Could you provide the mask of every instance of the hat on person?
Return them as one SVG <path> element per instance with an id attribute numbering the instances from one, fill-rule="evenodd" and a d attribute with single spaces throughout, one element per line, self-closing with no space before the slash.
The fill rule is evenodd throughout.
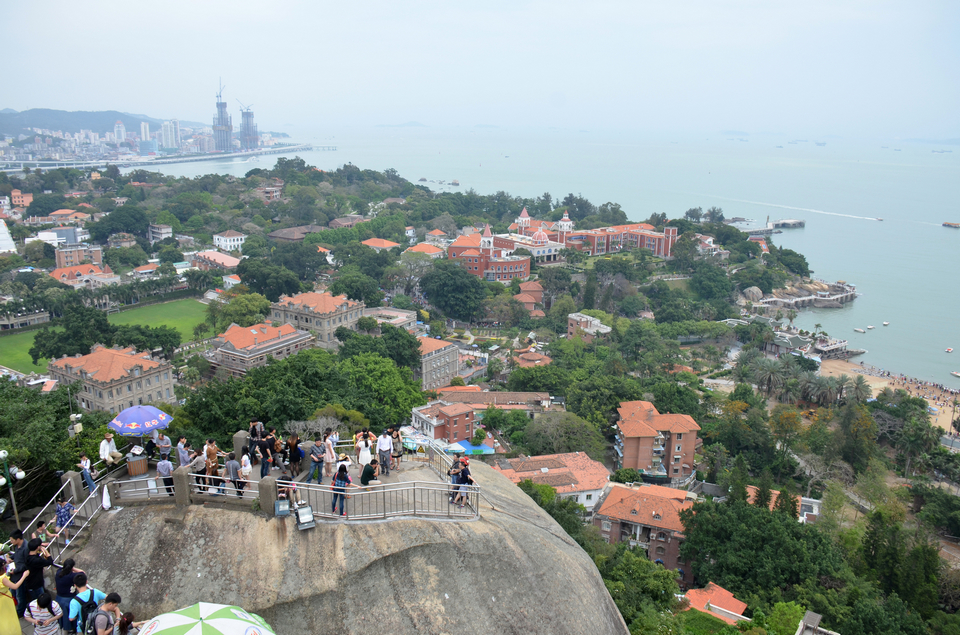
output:
<path id="1" fill-rule="evenodd" d="M 461 459 L 461 463 L 465 465 L 468 465 L 469 463 L 469 459 L 465 457 Z"/>
<path id="2" fill-rule="evenodd" d="M 345 453 L 340 453 L 338 459 L 340 461 L 345 461 L 349 459 Z"/>
<path id="3" fill-rule="evenodd" d="M 114 435 L 110 432 L 106 432 L 104 436 L 104 437 L 108 439 L 112 439 Z"/>

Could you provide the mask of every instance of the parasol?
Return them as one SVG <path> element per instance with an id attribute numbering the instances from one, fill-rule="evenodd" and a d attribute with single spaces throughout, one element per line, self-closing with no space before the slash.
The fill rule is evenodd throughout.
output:
<path id="1" fill-rule="evenodd" d="M 146 405 L 137 405 L 124 410 L 108 423 L 110 429 L 123 436 L 144 436 L 152 432 L 156 429 L 165 429 L 173 420 L 172 416 L 152 406 Z"/>
<path id="2" fill-rule="evenodd" d="M 260 616 L 248 612 L 237 606 L 201 602 L 192 606 L 168 613 L 162 614 L 148 621 L 140 631 L 140 635 L 266 635 L 276 633 Z"/>

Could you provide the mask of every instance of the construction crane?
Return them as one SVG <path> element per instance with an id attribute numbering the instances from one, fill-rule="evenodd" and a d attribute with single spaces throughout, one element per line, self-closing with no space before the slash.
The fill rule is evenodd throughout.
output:
<path id="1" fill-rule="evenodd" d="M 245 106 L 238 98 L 237 100 L 240 105 L 242 111 L 248 112 L 252 110 L 252 104 L 248 106 Z"/>

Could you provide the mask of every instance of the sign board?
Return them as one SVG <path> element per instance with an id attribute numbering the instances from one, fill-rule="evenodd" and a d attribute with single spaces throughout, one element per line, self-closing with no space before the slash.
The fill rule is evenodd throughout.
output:
<path id="1" fill-rule="evenodd" d="M 426 455 L 426 450 L 424 446 L 425 445 L 418 445 L 416 450 L 416 454 L 420 457 L 425 457 Z"/>

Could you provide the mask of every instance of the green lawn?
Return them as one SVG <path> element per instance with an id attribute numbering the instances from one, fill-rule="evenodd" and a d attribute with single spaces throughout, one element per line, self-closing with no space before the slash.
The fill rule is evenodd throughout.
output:
<path id="1" fill-rule="evenodd" d="M 110 315 L 108 320 L 113 324 L 123 325 L 140 324 L 148 326 L 170 326 L 178 329 L 181 334 L 183 343 L 193 339 L 193 328 L 205 319 L 206 306 L 195 299 L 184 299 L 167 303 L 151 305 Z M 25 373 L 36 372 L 41 373 L 46 371 L 46 360 L 41 360 L 42 366 L 37 366 L 32 363 L 28 352 L 33 344 L 35 331 L 29 331 L 0 337 L 0 365 Z"/>
<path id="2" fill-rule="evenodd" d="M 109 320 L 112 324 L 123 325 L 141 324 L 148 326 L 160 326 L 164 325 L 176 328 L 180 331 L 183 343 L 193 339 L 193 328 L 205 319 L 206 306 L 195 299 L 184 299 L 166 303 L 151 305 L 145 307 L 133 309 L 110 315 Z"/>

